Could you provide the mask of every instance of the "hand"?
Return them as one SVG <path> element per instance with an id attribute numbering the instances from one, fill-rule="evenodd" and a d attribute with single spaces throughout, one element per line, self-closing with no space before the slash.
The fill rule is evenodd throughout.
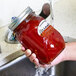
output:
<path id="1" fill-rule="evenodd" d="M 36 58 L 36 54 L 31 52 L 31 50 L 29 49 L 25 50 L 25 48 L 23 46 L 22 50 L 25 51 L 25 55 L 31 60 L 29 61 L 33 62 L 36 66 L 41 67 L 45 67 L 43 68 L 48 67 L 50 67 L 58 64 L 63 61 L 64 61 L 65 57 L 64 59 L 65 55 L 64 50 L 53 60 L 50 64 L 46 64 L 44 65 L 40 64 L 38 59 Z"/>

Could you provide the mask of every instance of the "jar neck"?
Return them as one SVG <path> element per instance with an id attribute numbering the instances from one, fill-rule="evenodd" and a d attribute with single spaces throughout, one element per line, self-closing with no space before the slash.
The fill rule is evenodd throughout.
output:
<path id="1" fill-rule="evenodd" d="M 31 12 L 26 18 L 25 21 L 29 21 L 33 16 L 36 16 L 35 12 Z"/>

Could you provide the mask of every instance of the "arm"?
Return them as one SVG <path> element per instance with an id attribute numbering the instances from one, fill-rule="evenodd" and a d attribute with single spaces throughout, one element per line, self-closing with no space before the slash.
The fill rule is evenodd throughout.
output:
<path id="1" fill-rule="evenodd" d="M 66 43 L 66 47 L 64 51 L 65 53 L 65 57 L 66 55 L 65 59 L 68 60 L 75 60 L 76 62 L 76 42 L 72 42 L 70 43 Z"/>

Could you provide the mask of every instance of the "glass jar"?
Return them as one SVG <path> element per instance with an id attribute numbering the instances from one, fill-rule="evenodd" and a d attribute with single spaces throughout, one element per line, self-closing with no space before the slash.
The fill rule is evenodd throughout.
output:
<path id="1" fill-rule="evenodd" d="M 17 22 L 13 24 L 12 22 L 11 25 L 9 27 L 16 35 L 17 40 L 26 48 L 24 49 L 31 49 L 32 53 L 35 53 L 40 62 L 40 63 L 45 64 L 47 64 L 54 60 L 54 58 L 56 58 L 64 48 L 65 46 L 65 44 L 63 38 L 59 32 L 50 25 L 48 24 L 46 20 L 42 17 L 41 16 L 37 16 L 30 7 L 27 7 L 18 17 L 16 21 Z"/>

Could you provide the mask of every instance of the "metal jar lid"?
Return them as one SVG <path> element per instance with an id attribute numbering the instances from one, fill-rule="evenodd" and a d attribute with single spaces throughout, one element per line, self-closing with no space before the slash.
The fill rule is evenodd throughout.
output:
<path id="1" fill-rule="evenodd" d="M 29 7 L 28 7 L 17 17 L 16 18 L 8 27 L 9 29 L 13 31 L 25 18 L 31 13 L 34 11 Z"/>

